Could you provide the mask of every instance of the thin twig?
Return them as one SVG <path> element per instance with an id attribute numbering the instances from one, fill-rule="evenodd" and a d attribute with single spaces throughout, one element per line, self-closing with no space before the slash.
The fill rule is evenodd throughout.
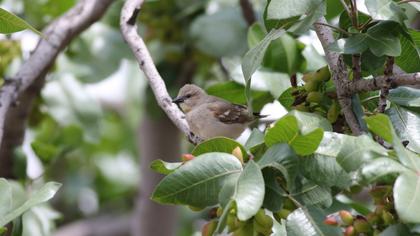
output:
<path id="1" fill-rule="evenodd" d="M 240 5 L 242 12 L 242 14 L 244 18 L 245 19 L 249 26 L 253 24 L 256 20 L 255 12 L 254 12 L 252 4 L 248 1 L 250 0 L 240 0 Z"/>
<path id="2" fill-rule="evenodd" d="M 171 102 L 171 97 L 170 97 L 165 84 L 155 65 L 149 52 L 143 40 L 139 35 L 137 31 L 137 27 L 136 23 L 137 17 L 144 0 L 127 0 L 124 5 L 121 12 L 120 25 L 121 31 L 124 38 L 131 49 L 140 67 L 144 73 L 159 105 L 172 121 L 188 138 L 190 142 L 196 144 L 202 141 L 200 138 L 191 133 L 183 114 L 176 105 Z"/>
<path id="3" fill-rule="evenodd" d="M 349 16 L 350 17 L 351 16 L 351 12 L 344 0 L 340 0 L 340 1 L 342 4 L 345 10 Z"/>

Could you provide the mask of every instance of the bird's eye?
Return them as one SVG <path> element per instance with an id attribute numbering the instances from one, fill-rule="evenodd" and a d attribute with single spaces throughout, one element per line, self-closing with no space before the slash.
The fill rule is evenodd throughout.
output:
<path id="1" fill-rule="evenodd" d="M 189 97 L 190 99 L 192 95 L 191 94 L 187 94 L 185 97 L 188 99 Z"/>

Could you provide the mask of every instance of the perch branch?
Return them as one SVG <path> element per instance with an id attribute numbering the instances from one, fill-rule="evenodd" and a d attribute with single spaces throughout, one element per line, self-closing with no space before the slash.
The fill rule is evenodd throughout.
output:
<path id="1" fill-rule="evenodd" d="M 353 134 L 358 135 L 362 134 L 362 131 L 355 115 L 352 110 L 351 96 L 348 95 L 346 89 L 346 84 L 350 82 L 347 78 L 348 75 L 346 66 L 344 62 L 343 58 L 339 53 L 328 50 L 328 45 L 335 41 L 332 33 L 331 29 L 325 26 L 327 23 L 324 17 L 321 17 L 314 25 L 315 30 L 322 45 L 325 53 L 328 64 L 332 72 L 333 81 L 336 87 L 337 94 L 338 100 L 341 106 L 342 111 L 349 126 Z"/>
<path id="2" fill-rule="evenodd" d="M 21 67 L 14 77 L 4 84 L 0 91 L 0 145 L 3 138 L 6 118 L 9 111 L 18 105 L 17 98 L 34 83 L 35 80 L 47 72 L 52 66 L 59 52 L 65 48 L 70 42 L 77 35 L 99 19 L 114 0 L 81 0 L 71 9 L 65 14 L 49 25 L 43 32 L 45 39 L 41 39 L 36 48 L 29 58 Z"/>
<path id="3" fill-rule="evenodd" d="M 385 111 L 387 103 L 387 98 L 389 91 L 391 85 L 393 72 L 394 58 L 392 57 L 388 57 L 386 63 L 385 67 L 384 74 L 386 78 L 385 83 L 381 88 L 380 92 L 380 96 L 378 104 L 378 112 L 383 113 Z"/>
<path id="4" fill-rule="evenodd" d="M 120 27 L 122 34 L 132 51 L 141 69 L 144 73 L 159 105 L 173 122 L 189 139 L 192 143 L 196 144 L 200 142 L 200 138 L 192 134 L 182 112 L 178 108 L 173 102 L 167 91 L 166 86 L 155 65 L 149 52 L 143 40 L 139 35 L 137 31 L 136 19 L 139 12 L 144 1 L 145 0 L 127 0 L 122 9 L 120 21 Z"/>

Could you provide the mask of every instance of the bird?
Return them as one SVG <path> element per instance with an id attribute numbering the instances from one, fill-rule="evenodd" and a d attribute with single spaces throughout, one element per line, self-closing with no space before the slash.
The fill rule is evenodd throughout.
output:
<path id="1" fill-rule="evenodd" d="M 179 91 L 178 96 L 171 101 L 178 105 L 185 115 L 186 120 L 193 134 L 204 140 L 221 136 L 233 139 L 237 139 L 247 127 L 247 126 L 258 118 L 266 117 L 256 113 L 250 113 L 246 106 L 232 103 L 221 98 L 209 95 L 201 88 L 193 84 L 185 84 Z"/>

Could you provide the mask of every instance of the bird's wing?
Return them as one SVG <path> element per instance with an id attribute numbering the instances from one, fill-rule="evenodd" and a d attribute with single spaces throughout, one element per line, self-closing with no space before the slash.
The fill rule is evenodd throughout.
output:
<path id="1" fill-rule="evenodd" d="M 233 104 L 226 101 L 222 101 L 218 100 L 220 101 L 216 101 L 209 103 L 208 108 L 210 110 L 211 110 L 215 117 L 220 121 L 224 123 L 230 124 L 241 123 L 241 124 L 249 122 L 255 119 L 254 118 L 254 117 L 249 114 L 249 112 L 245 106 L 237 104 Z"/>

